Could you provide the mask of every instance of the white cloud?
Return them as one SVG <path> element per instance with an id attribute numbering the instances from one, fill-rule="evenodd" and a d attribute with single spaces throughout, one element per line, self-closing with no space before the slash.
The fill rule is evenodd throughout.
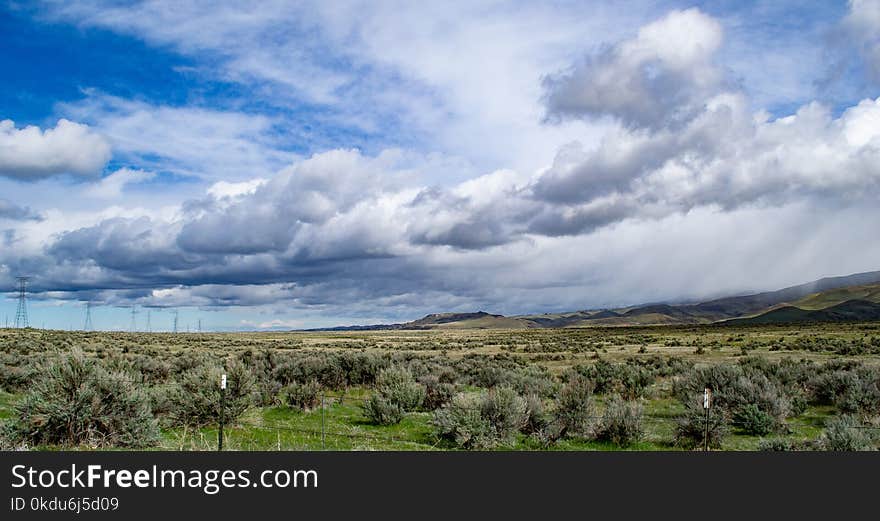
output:
<path id="1" fill-rule="evenodd" d="M 695 8 L 683 11 L 673 11 L 662 18 L 643 26 L 634 38 L 623 41 L 576 65 L 569 71 L 546 78 L 548 116 L 555 117 L 613 116 L 629 127 L 646 127 L 654 129 L 684 124 L 702 109 L 707 97 L 718 92 L 722 85 L 723 75 L 711 60 L 722 42 L 722 27 L 717 21 Z"/>
<path id="2" fill-rule="evenodd" d="M 224 198 L 232 198 L 244 195 L 252 194 L 261 186 L 265 184 L 268 180 L 264 178 L 258 178 L 247 181 L 237 182 L 218 181 L 208 188 L 207 193 L 217 199 Z"/>
<path id="3" fill-rule="evenodd" d="M 0 120 L 0 176 L 29 181 L 62 174 L 89 177 L 97 176 L 111 157 L 111 148 L 104 138 L 85 125 L 64 119 L 60 119 L 54 128 L 41 129 L 35 126 L 28 126 L 18 129 L 12 120 Z"/>
<path id="4" fill-rule="evenodd" d="M 85 192 L 86 196 L 105 199 L 116 199 L 121 196 L 125 187 L 132 184 L 137 184 L 156 178 L 156 173 L 126 168 L 122 168 L 106 176 L 96 183 L 88 188 Z"/>

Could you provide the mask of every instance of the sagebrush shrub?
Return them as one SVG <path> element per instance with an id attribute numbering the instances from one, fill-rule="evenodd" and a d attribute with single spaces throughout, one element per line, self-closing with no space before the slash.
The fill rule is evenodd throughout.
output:
<path id="1" fill-rule="evenodd" d="M 413 375 L 406 369 L 397 365 L 381 370 L 376 378 L 376 387 L 372 396 L 365 402 L 363 407 L 365 416 L 372 422 L 382 425 L 388 425 L 397 423 L 401 421 L 405 412 L 413 411 L 421 407 L 426 395 L 425 387 L 414 380 Z"/>
<path id="2" fill-rule="evenodd" d="M 85 444 L 96 447 L 108 446 L 143 447 L 155 444 L 158 440 L 158 428 L 150 408 L 150 402 L 142 387 L 132 383 L 132 376 L 124 373 L 108 371 L 95 360 L 86 358 L 81 352 L 75 351 L 48 363 L 37 371 L 27 394 L 15 405 L 15 417 L 4 426 L 4 437 L 16 444 L 25 443 L 32 445 L 74 445 Z"/>
<path id="3" fill-rule="evenodd" d="M 613 395 L 608 402 L 601 420 L 596 430 L 596 439 L 602 441 L 609 441 L 620 446 L 628 446 L 641 440 L 644 434 L 642 422 L 643 412 L 642 405 L 636 401 L 628 401 L 617 395 Z"/>
<path id="4" fill-rule="evenodd" d="M 521 430 L 526 434 L 532 435 L 540 441 L 548 443 L 553 440 L 549 428 L 554 426 L 553 419 L 545 408 L 543 399 L 539 396 L 535 394 L 531 394 L 524 397 L 526 405 L 526 420 Z"/>
<path id="5" fill-rule="evenodd" d="M 791 401 L 780 384 L 766 376 L 761 368 L 729 364 L 718 364 L 711 366 L 694 368 L 675 380 L 673 386 L 673 393 L 687 406 L 694 395 L 702 394 L 704 387 L 712 388 L 713 395 L 713 406 L 729 412 L 731 424 L 741 428 L 747 432 L 762 434 L 785 430 L 785 419 L 793 414 L 794 408 Z"/>
<path id="6" fill-rule="evenodd" d="M 481 413 L 481 405 L 482 397 L 471 394 L 456 394 L 453 399 L 434 413 L 433 423 L 439 437 L 450 440 L 460 447 L 467 449 L 483 449 L 493 447 L 497 442 L 492 426 L 488 420 Z"/>
<path id="7" fill-rule="evenodd" d="M 284 402 L 288 407 L 307 411 L 313 409 L 319 405 L 320 401 L 321 386 L 315 379 L 304 383 L 294 382 L 285 387 L 283 392 L 284 398 Z"/>
<path id="8" fill-rule="evenodd" d="M 596 405 L 593 396 L 593 383 L 584 377 L 575 374 L 562 388 L 556 400 L 556 407 L 554 417 L 554 426 L 557 430 L 551 436 L 557 438 L 567 436 L 583 438 L 589 437 L 597 415 Z"/>
<path id="9" fill-rule="evenodd" d="M 425 398 L 425 387 L 416 382 L 409 370 L 401 367 L 390 367 L 380 371 L 376 379 L 376 391 L 389 401 L 398 405 L 405 411 L 412 411 L 418 409 L 422 404 Z"/>
<path id="10" fill-rule="evenodd" d="M 629 399 L 633 399 L 644 396 L 649 386 L 654 383 L 655 377 L 652 370 L 635 363 L 613 363 L 603 360 L 599 360 L 595 364 L 576 366 L 573 370 L 595 383 L 594 392 L 598 394 L 619 394 Z"/>
<path id="11" fill-rule="evenodd" d="M 849 415 L 836 417 L 828 421 L 825 432 L 821 438 L 820 443 L 823 449 L 830 451 L 870 451 L 875 450 L 873 437 L 869 429 L 864 429 L 862 424 L 855 416 Z"/>
<path id="12" fill-rule="evenodd" d="M 707 428 L 706 413 L 702 403 L 702 396 L 693 398 L 687 405 L 685 413 L 677 418 L 673 442 L 677 446 L 691 449 L 704 446 L 707 438 Z M 708 422 L 708 444 L 710 448 L 720 448 L 724 438 L 728 432 L 728 421 L 727 414 L 722 408 L 715 406 L 710 411 Z"/>
<path id="13" fill-rule="evenodd" d="M 452 441 L 459 446 L 468 449 L 485 449 L 513 442 L 515 436 L 528 422 L 528 406 L 525 400 L 509 387 L 499 387 L 484 392 L 479 395 L 467 394 L 458 394 L 451 401 L 435 412 L 433 420 L 438 436 Z"/>
<path id="14" fill-rule="evenodd" d="M 853 371 L 850 377 L 846 379 L 846 384 L 835 400 L 835 404 L 842 412 L 852 414 L 876 415 L 880 414 L 880 370 L 868 367 Z"/>
<path id="15" fill-rule="evenodd" d="M 758 446 L 758 451 L 773 452 L 798 451 L 807 451 L 816 450 L 817 446 L 815 442 L 808 440 L 793 440 L 777 437 L 775 438 L 769 438 L 760 440 Z"/>
<path id="16" fill-rule="evenodd" d="M 228 362 L 225 371 L 221 366 L 206 363 L 187 371 L 179 377 L 178 385 L 169 391 L 169 412 L 168 417 L 172 424 L 179 425 L 200 426 L 218 423 L 221 415 L 221 402 L 226 405 L 222 408 L 226 422 L 235 422 L 253 402 L 254 381 L 253 374 L 241 363 L 235 360 Z M 220 386 L 221 376 L 227 373 L 227 389 L 223 398 Z"/>
<path id="17" fill-rule="evenodd" d="M 769 414 L 758 407 L 758 405 L 750 403 L 737 408 L 733 417 L 733 423 L 741 428 L 745 433 L 753 435 L 763 436 L 771 433 L 778 429 L 777 421 Z"/>
<path id="18" fill-rule="evenodd" d="M 513 388 L 499 387 L 488 391 L 481 403 L 481 415 L 489 421 L 499 440 L 504 443 L 511 441 L 514 435 L 522 429 L 528 419 L 527 413 L 528 409 L 525 401 Z"/>
<path id="19" fill-rule="evenodd" d="M 366 400 L 363 407 L 363 412 L 366 418 L 372 423 L 380 425 L 390 425 L 399 423 L 404 417 L 405 412 L 401 405 L 391 400 L 380 394 L 376 393 Z"/>
<path id="20" fill-rule="evenodd" d="M 430 374 L 420 377 L 419 382 L 425 389 L 425 397 L 423 401 L 423 407 L 425 410 L 432 411 L 437 409 L 446 403 L 450 401 L 455 394 L 455 386 L 450 383 L 441 381 L 439 375 Z"/>

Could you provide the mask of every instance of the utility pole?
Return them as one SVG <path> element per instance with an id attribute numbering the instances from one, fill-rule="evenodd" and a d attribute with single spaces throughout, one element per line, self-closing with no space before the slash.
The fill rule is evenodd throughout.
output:
<path id="1" fill-rule="evenodd" d="M 130 331 L 135 333 L 136 329 L 136 313 L 137 313 L 135 304 L 133 305 L 131 309 L 131 318 Z"/>
<path id="2" fill-rule="evenodd" d="M 27 299 L 27 284 L 29 280 L 29 277 L 22 276 L 17 277 L 19 292 L 18 303 L 15 320 L 15 328 L 28 328 L 29 326 L 26 297 Z"/>
<path id="3" fill-rule="evenodd" d="M 93 327 L 91 314 L 92 302 L 88 301 L 86 305 L 86 314 L 84 326 L 84 331 L 92 331 Z"/>

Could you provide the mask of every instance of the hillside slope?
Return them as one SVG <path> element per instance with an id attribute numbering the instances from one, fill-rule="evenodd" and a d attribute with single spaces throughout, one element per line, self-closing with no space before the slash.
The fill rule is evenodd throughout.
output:
<path id="1" fill-rule="evenodd" d="M 740 325 L 775 324 L 791 323 L 822 322 L 871 321 L 880 320 L 880 304 L 863 300 L 849 300 L 823 309 L 811 310 L 793 306 L 782 306 L 753 317 L 733 319 L 724 321 L 725 324 Z"/>
<path id="2" fill-rule="evenodd" d="M 569 312 L 523 315 L 510 317 L 481 311 L 470 313 L 436 313 L 408 323 L 328 328 L 334 330 L 440 329 L 503 329 L 558 328 L 602 326 L 635 326 L 685 324 L 704 324 L 716 322 L 749 324 L 865 320 L 880 320 L 880 270 L 840 277 L 831 277 L 775 291 L 716 299 L 696 304 L 680 304 L 655 303 L 616 309 L 586 310 Z"/>

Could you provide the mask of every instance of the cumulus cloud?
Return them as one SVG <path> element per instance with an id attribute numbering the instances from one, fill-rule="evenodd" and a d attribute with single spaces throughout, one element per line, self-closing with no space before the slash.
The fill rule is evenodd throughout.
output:
<path id="1" fill-rule="evenodd" d="M 653 219 L 703 206 L 716 206 L 730 211 L 743 205 L 782 204 L 810 197 L 819 204 L 833 204 L 876 196 L 880 181 L 877 119 L 880 114 L 880 100 L 865 100 L 834 118 L 829 107 L 816 102 L 802 106 L 794 115 L 776 118 L 754 109 L 744 93 L 730 87 L 711 60 L 722 39 L 718 22 L 695 9 L 674 12 L 642 28 L 637 37 L 617 44 L 578 67 L 570 75 L 548 82 L 548 112 L 588 118 L 602 112 L 620 119 L 623 126 L 608 133 L 597 146 L 589 148 L 574 142 L 558 151 L 554 164 L 527 189 L 530 197 L 548 203 L 531 223 L 530 231 L 552 235 L 585 233 L 628 218 Z M 673 74 L 675 81 L 666 83 L 666 75 Z"/>
<path id="2" fill-rule="evenodd" d="M 31 181 L 61 174 L 89 177 L 97 176 L 111 157 L 111 147 L 104 138 L 86 125 L 60 118 L 55 127 L 42 130 L 37 126 L 16 127 L 12 120 L 0 120 L 0 175 L 18 180 Z"/>
<path id="3" fill-rule="evenodd" d="M 565 72 L 545 78 L 547 113 L 550 118 L 613 116 L 629 127 L 654 129 L 678 126 L 687 122 L 702 109 L 708 95 L 716 93 L 724 77 L 712 60 L 723 39 L 721 24 L 695 8 L 682 11 L 673 11 L 662 18 L 642 27 L 636 37 L 611 46 L 597 54 L 589 56 Z"/>

